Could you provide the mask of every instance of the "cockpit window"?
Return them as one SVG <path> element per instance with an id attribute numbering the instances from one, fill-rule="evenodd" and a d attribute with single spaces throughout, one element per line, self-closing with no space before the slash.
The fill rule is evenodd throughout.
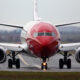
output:
<path id="1" fill-rule="evenodd" d="M 52 36 L 52 33 L 48 32 L 47 33 L 46 31 L 45 36 Z"/>
<path id="2" fill-rule="evenodd" d="M 43 32 L 39 32 L 38 35 L 39 36 L 44 36 L 44 33 Z"/>
<path id="3" fill-rule="evenodd" d="M 56 34 L 54 33 L 52 33 L 52 36 L 56 36 Z"/>
<path id="4" fill-rule="evenodd" d="M 38 35 L 38 33 L 36 32 L 32 35 L 35 37 L 39 36 Z"/>
<path id="5" fill-rule="evenodd" d="M 32 35 L 35 37 L 40 36 L 54 36 L 55 37 L 57 35 L 53 32 L 36 32 Z"/>

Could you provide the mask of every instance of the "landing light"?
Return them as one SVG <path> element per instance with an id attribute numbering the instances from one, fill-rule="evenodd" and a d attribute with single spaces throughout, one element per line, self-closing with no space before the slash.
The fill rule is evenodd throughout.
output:
<path id="1" fill-rule="evenodd" d="M 46 62 L 43 62 L 44 67 L 46 64 Z"/>

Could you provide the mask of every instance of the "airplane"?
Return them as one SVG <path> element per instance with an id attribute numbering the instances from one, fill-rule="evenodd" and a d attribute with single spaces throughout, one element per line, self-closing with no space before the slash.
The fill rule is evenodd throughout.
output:
<path id="1" fill-rule="evenodd" d="M 50 58 L 51 56 L 55 56 L 55 54 L 63 52 L 65 53 L 61 54 L 62 56 L 63 54 L 63 58 L 59 59 L 59 68 L 62 69 L 64 68 L 64 65 L 66 65 L 68 69 L 71 69 L 71 59 L 69 58 L 70 54 L 68 54 L 68 52 L 74 50 L 76 51 L 75 56 L 76 61 L 79 63 L 80 63 L 80 43 L 72 43 L 62 44 L 60 43 L 61 39 L 60 38 L 60 34 L 57 28 L 58 27 L 70 25 L 75 24 L 79 24 L 80 22 L 76 22 L 64 24 L 54 25 L 49 22 L 43 21 L 42 20 L 39 16 L 38 18 L 37 2 L 37 0 L 34 0 L 34 20 L 28 23 L 24 26 L 20 26 L 5 24 L 0 24 L 2 26 L 14 27 L 22 29 L 21 36 L 20 35 L 21 39 L 21 43 L 20 44 L 8 43 L 0 43 L 0 63 L 4 63 L 6 60 L 7 56 L 10 56 L 10 59 L 8 59 L 8 68 L 12 68 L 14 64 L 17 69 L 21 68 L 20 67 L 20 59 L 15 57 L 18 56 L 16 55 L 23 53 L 27 56 L 33 57 L 37 58 L 35 57 L 42 59 L 41 68 L 42 70 L 46 69 L 47 71 L 48 67 L 46 60 Z"/>

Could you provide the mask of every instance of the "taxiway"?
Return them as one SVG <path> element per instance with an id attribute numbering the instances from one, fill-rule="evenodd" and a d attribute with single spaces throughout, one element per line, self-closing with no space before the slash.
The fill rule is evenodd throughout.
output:
<path id="1" fill-rule="evenodd" d="M 20 58 L 21 62 L 21 68 L 20 69 L 16 69 L 14 65 L 13 68 L 14 69 L 9 69 L 8 66 L 8 61 L 4 62 L 6 63 L 0 64 L 0 71 L 18 71 L 31 72 L 44 72 L 44 71 L 40 69 L 41 65 L 41 60 L 38 58 L 34 58 L 26 56 L 20 55 L 17 56 Z M 48 66 L 48 70 L 45 71 L 48 72 L 80 72 L 80 64 L 75 61 L 75 56 L 74 55 L 70 57 L 72 61 L 72 69 L 66 69 L 66 66 L 64 66 L 64 69 L 59 69 L 59 59 L 63 57 L 62 55 L 58 54 L 56 54 L 56 55 L 50 58 L 49 61 L 47 59 Z M 9 58 L 9 57 L 8 56 L 8 58 Z"/>

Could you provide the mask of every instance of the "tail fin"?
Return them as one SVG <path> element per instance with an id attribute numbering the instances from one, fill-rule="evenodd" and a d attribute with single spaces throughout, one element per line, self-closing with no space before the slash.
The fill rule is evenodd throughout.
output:
<path id="1" fill-rule="evenodd" d="M 38 17 L 38 10 L 37 1 L 39 0 L 34 0 L 34 20 L 36 20 L 36 21 L 41 19 Z"/>

